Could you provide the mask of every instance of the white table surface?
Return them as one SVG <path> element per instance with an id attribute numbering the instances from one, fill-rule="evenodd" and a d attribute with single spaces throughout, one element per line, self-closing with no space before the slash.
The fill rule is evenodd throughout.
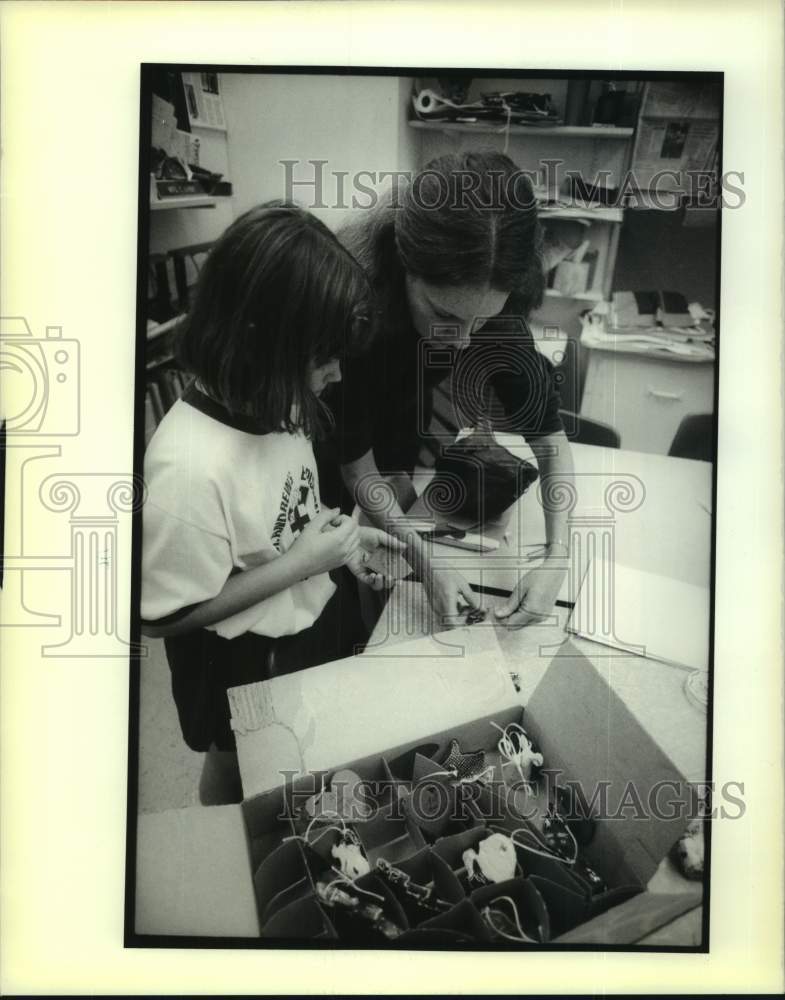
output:
<path id="1" fill-rule="evenodd" d="M 610 526 L 614 562 L 701 586 L 709 585 L 711 541 L 711 467 L 710 463 L 588 445 L 572 444 L 575 473 L 576 503 L 569 517 L 583 538 L 598 533 L 591 525 Z M 434 567 L 452 566 L 460 569 L 471 583 L 509 591 L 514 587 L 521 573 L 532 567 L 524 558 L 545 541 L 544 516 L 537 482 L 508 512 L 508 539 L 498 530 L 489 530 L 488 535 L 501 538 L 499 549 L 481 554 L 433 542 Z M 572 602 L 592 550 L 586 543 L 573 551 L 573 570 L 559 594 L 561 600 Z M 622 508 L 626 489 L 634 491 L 633 509 L 609 510 L 604 500 L 608 491 L 615 492 L 618 506 Z M 532 455 L 522 439 L 499 435 L 499 439 L 522 458 Z M 422 476 L 415 485 L 422 490 L 429 476 Z M 412 511 L 416 515 L 425 510 L 421 500 Z"/>
<path id="2" fill-rule="evenodd" d="M 643 491 L 640 506 L 628 512 L 613 512 L 614 559 L 621 564 L 702 586 L 709 585 L 711 540 L 711 464 L 702 462 L 584 445 L 573 445 L 577 490 L 576 519 L 603 508 L 603 497 L 609 484 L 635 477 L 634 487 Z M 646 722 L 687 780 L 703 781 L 706 769 L 706 714 L 687 700 L 682 688 L 688 671 L 639 656 L 626 655 L 595 642 L 570 636 L 573 646 L 594 664 L 634 713 Z M 433 543 L 435 565 L 458 566 L 471 582 L 510 591 L 521 573 L 530 567 L 517 555 L 544 541 L 543 512 L 535 486 L 514 506 L 509 521 L 510 541 L 494 552 L 477 553 Z M 516 630 L 488 623 L 477 627 L 495 627 L 502 648 L 509 657 L 510 669 L 519 673 L 521 703 L 525 705 L 558 648 L 569 638 L 565 628 L 571 610 L 557 606 L 547 622 Z M 394 587 L 368 642 L 378 647 L 432 632 L 436 627 L 421 585 L 407 580 Z M 560 599 L 571 603 L 570 580 L 581 580 L 574 572 L 564 584 Z M 504 601 L 503 596 L 483 595 L 482 605 L 490 609 Z M 585 565 L 588 555 L 585 551 L 572 554 Z M 708 622 L 695 622 L 695 628 L 708 628 Z"/>

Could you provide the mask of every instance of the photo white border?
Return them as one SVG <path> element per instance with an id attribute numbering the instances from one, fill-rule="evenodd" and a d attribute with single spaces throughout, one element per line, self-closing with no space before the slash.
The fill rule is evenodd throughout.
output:
<path id="1" fill-rule="evenodd" d="M 4 993 L 581 992 L 778 992 L 783 988 L 782 483 L 782 260 L 783 13 L 777 0 L 738 4 L 707 2 L 543 3 L 349 3 L 4 3 L 0 6 L 2 191 L 0 315 L 25 317 L 37 337 L 51 324 L 80 341 L 83 361 L 83 430 L 68 446 L 68 467 L 107 473 L 132 470 L 140 63 L 154 61 L 251 65 L 421 66 L 725 71 L 724 168 L 744 171 L 745 206 L 723 214 L 714 738 L 714 779 L 745 782 L 745 819 L 713 825 L 710 954 L 410 954 L 311 951 L 123 949 L 129 664 L 121 659 L 63 660 L 42 658 L 35 630 L 0 630 L 0 876 L 2 883 L 0 990 Z M 119 559 L 121 627 L 128 635 L 130 532 L 122 531 Z"/>

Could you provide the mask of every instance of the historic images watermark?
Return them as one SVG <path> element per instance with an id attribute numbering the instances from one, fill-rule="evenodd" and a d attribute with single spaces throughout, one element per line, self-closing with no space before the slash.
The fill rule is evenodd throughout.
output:
<path id="1" fill-rule="evenodd" d="M 283 801 L 278 820 L 292 820 L 305 813 L 335 823 L 338 813 L 346 823 L 367 821 L 385 802 L 385 815 L 393 820 L 410 817 L 415 821 L 482 821 L 487 823 L 532 822 L 542 817 L 544 804 L 559 801 L 559 816 L 568 821 L 592 820 L 600 822 L 697 820 L 742 819 L 746 812 L 744 783 L 730 779 L 720 784 L 661 779 L 644 788 L 637 781 L 599 780 L 590 786 L 564 776 L 558 769 L 543 768 L 535 784 L 498 778 L 467 781 L 431 773 L 413 784 L 406 794 L 401 794 L 401 782 L 394 779 L 370 779 L 350 780 L 335 776 L 329 786 L 329 803 L 319 804 L 319 796 L 325 794 L 321 775 L 288 770 L 280 771 Z"/>
<path id="2" fill-rule="evenodd" d="M 451 182 L 437 170 L 349 171 L 329 169 L 329 159 L 280 159 L 283 198 L 296 201 L 308 209 L 374 210 L 387 197 L 392 208 L 399 208 L 404 187 L 418 209 L 439 211 L 448 208 L 498 209 L 505 204 L 525 210 L 534 206 L 532 186 L 549 192 L 549 197 L 566 188 L 574 187 L 588 193 L 588 200 L 602 192 L 604 207 L 636 207 L 640 205 L 667 210 L 673 207 L 673 193 L 679 193 L 688 207 L 696 209 L 738 209 L 746 203 L 744 171 L 729 170 L 719 176 L 711 170 L 665 168 L 656 172 L 641 183 L 632 168 L 618 177 L 606 169 L 598 169 L 589 180 L 559 159 L 541 159 L 536 170 L 519 169 L 510 174 L 492 171 L 481 176 L 469 170 L 453 172 Z"/>
<path id="3" fill-rule="evenodd" d="M 3 555 L 3 611 L 0 626 L 7 628 L 67 628 L 67 635 L 61 640 L 41 645 L 44 657 L 127 657 L 131 651 L 146 656 L 146 647 L 129 643 L 120 635 L 121 610 L 118 605 L 118 533 L 121 516 L 133 512 L 143 503 L 145 492 L 142 479 L 129 473 L 50 472 L 52 460 L 61 460 L 64 444 L 81 432 L 81 362 L 79 341 L 63 336 L 62 327 L 47 326 L 44 337 L 35 337 L 24 317 L 0 317 L 0 367 L 3 376 L 6 443 L 5 551 Z M 31 607 L 27 596 L 34 573 L 65 573 L 69 582 L 70 597 L 68 619 Z M 32 528 L 31 510 L 67 515 L 70 543 L 63 551 L 40 538 L 40 516 Z M 17 539 L 18 551 L 8 552 L 9 539 Z"/>

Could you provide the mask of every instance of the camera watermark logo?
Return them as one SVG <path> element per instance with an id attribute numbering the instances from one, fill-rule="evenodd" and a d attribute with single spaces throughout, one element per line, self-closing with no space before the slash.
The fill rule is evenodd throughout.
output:
<path id="1" fill-rule="evenodd" d="M 7 435 L 72 436 L 78 434 L 80 427 L 80 364 L 78 340 L 62 337 L 62 327 L 48 326 L 44 338 L 34 337 L 26 320 L 22 317 L 0 318 L 0 369 L 3 373 L 6 429 Z"/>
<path id="2" fill-rule="evenodd" d="M 5 507 L 2 628 L 68 628 L 68 633 L 62 641 L 42 644 L 41 651 L 45 657 L 127 657 L 130 651 L 146 656 L 146 649 L 121 638 L 118 596 L 118 551 L 120 518 L 143 504 L 145 492 L 142 480 L 127 473 L 51 471 L 51 460 L 61 460 L 64 444 L 57 439 L 77 437 L 81 429 L 80 345 L 77 339 L 65 337 L 60 326 L 47 326 L 44 337 L 35 337 L 24 317 L 0 318 L 0 372 L 3 384 Z M 35 591 L 44 573 L 67 575 L 69 597 L 66 615 L 35 609 Z M 69 543 L 62 547 L 62 520 L 47 518 L 45 512 L 68 517 Z"/>

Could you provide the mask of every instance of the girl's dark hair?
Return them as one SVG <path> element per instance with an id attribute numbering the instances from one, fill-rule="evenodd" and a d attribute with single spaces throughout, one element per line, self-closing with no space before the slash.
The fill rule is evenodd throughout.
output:
<path id="1" fill-rule="evenodd" d="M 485 285 L 515 295 L 515 308 L 525 316 L 541 304 L 545 285 L 542 263 L 542 232 L 530 179 L 506 155 L 492 151 L 444 155 L 428 163 L 400 193 L 397 206 L 390 199 L 340 233 L 368 274 L 377 297 L 382 322 L 387 326 L 386 318 L 405 314 L 404 276 L 406 272 L 436 286 Z"/>
<path id="2" fill-rule="evenodd" d="M 180 363 L 197 378 L 206 392 L 234 414 L 253 417 L 266 432 L 303 430 L 308 435 L 317 434 L 330 414 L 308 386 L 309 362 L 321 365 L 335 357 L 364 350 L 368 345 L 369 286 L 363 270 L 322 221 L 296 205 L 276 200 L 249 210 L 230 225 L 213 246 L 200 273 L 193 303 L 179 333 L 178 354 Z"/>

